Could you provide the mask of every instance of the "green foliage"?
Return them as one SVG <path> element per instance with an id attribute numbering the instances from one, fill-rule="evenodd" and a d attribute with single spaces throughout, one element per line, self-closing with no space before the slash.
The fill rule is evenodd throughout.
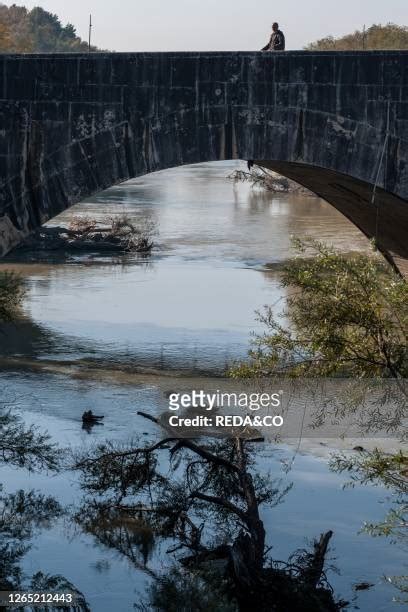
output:
<path id="1" fill-rule="evenodd" d="M 71 607 L 77 612 L 91 612 L 91 608 L 86 601 L 82 592 L 77 589 L 74 585 L 63 576 L 59 575 L 48 575 L 38 571 L 32 578 L 28 590 L 32 592 L 47 592 L 70 593 L 75 596 L 75 607 Z M 48 606 L 45 610 L 50 609 Z"/>
<path id="2" fill-rule="evenodd" d="M 408 544 L 408 455 L 403 450 L 389 455 L 378 449 L 370 452 L 365 451 L 352 456 L 337 454 L 332 457 L 330 464 L 331 469 L 341 473 L 346 472 L 351 476 L 349 485 L 362 484 L 379 484 L 391 491 L 393 506 L 381 522 L 375 523 L 366 522 L 363 530 L 374 536 L 383 536 L 389 538 L 400 546 L 407 548 Z M 388 576 L 387 581 L 398 589 L 402 595 L 396 600 L 408 603 L 408 576 Z"/>
<path id="3" fill-rule="evenodd" d="M 262 313 L 258 313 L 258 318 L 266 327 L 266 333 L 255 337 L 250 355 L 250 361 L 233 370 L 232 375 L 238 377 L 266 376 L 278 373 L 285 373 L 292 377 L 311 376 L 348 376 L 356 378 L 375 378 L 379 377 L 401 379 L 408 378 L 408 284 L 393 271 L 379 256 L 362 254 L 348 255 L 337 253 L 331 248 L 319 242 L 311 240 L 304 242 L 295 239 L 294 244 L 300 256 L 290 261 L 283 271 L 281 282 L 283 287 L 288 288 L 287 307 L 281 317 L 290 321 L 290 325 L 280 323 L 270 307 L 266 307 Z M 305 257 L 307 249 L 311 251 L 312 257 Z"/>
<path id="4" fill-rule="evenodd" d="M 15 589 L 19 587 L 23 578 L 19 564 L 22 558 L 29 549 L 29 541 L 35 529 L 48 526 L 50 520 L 60 515 L 62 511 L 58 503 L 52 498 L 30 492 L 19 491 L 11 495 L 0 495 L 0 589 Z M 59 460 L 59 454 L 54 446 L 50 444 L 48 436 L 40 433 L 33 427 L 25 428 L 20 419 L 3 409 L 3 413 L 0 412 L 0 463 L 26 468 L 31 471 L 37 468 L 57 469 Z"/>
<path id="5" fill-rule="evenodd" d="M 33 426 L 26 428 L 22 423 L 19 417 L 10 413 L 0 414 L 0 462 L 2 462 L 33 471 L 35 469 L 44 469 L 56 470 L 59 465 L 61 457 L 61 453 L 54 444 L 51 443 L 49 435 L 39 432 L 37 428 Z"/>
<path id="6" fill-rule="evenodd" d="M 4 51 L 9 47 L 11 43 L 10 34 L 9 30 L 6 24 L 2 23 L 0 23 L 0 52 Z"/>
<path id="7" fill-rule="evenodd" d="M 51 520 L 61 515 L 61 508 L 55 500 L 32 492 L 27 493 L 19 491 L 11 495 L 0 495 L 0 590 L 11 590 L 18 589 L 21 585 L 23 577 L 19 564 L 22 558 L 30 548 L 29 543 L 35 529 L 47 526 Z"/>
<path id="8" fill-rule="evenodd" d="M 378 24 L 374 24 L 364 32 L 363 30 L 357 30 L 353 33 L 337 38 L 330 36 L 320 39 L 308 45 L 306 49 L 312 51 L 339 50 L 360 50 L 365 49 L 370 50 L 381 49 L 408 49 L 408 27 L 398 25 L 391 23 L 384 25 Z"/>
<path id="9" fill-rule="evenodd" d="M 46 576 L 40 573 L 32 577 L 29 584 L 20 567 L 21 560 L 30 548 L 30 540 L 38 529 L 48 528 L 52 522 L 63 514 L 61 506 L 54 498 L 45 496 L 32 491 L 27 492 L 20 490 L 12 494 L 3 494 L 1 484 L 0 486 L 0 590 L 24 590 L 28 588 L 34 590 L 66 590 L 77 593 L 78 601 L 77 609 L 85 612 L 89 609 L 82 594 L 69 582 L 60 576 Z M 36 427 L 25 427 L 20 418 L 7 410 L 5 401 L 0 409 L 0 465 L 2 463 L 31 471 L 38 469 L 57 470 L 61 460 L 61 453 L 50 441 L 49 436 L 38 431 Z"/>
<path id="10" fill-rule="evenodd" d="M 29 11 L 23 6 L 13 5 L 9 7 L 0 4 L 0 52 L 26 53 L 35 52 L 53 53 L 58 52 L 83 52 L 88 51 L 88 43 L 83 41 L 77 36 L 75 28 L 72 24 L 62 25 L 57 15 L 51 13 L 38 6 Z M 92 48 L 93 52 L 97 50 L 96 46 Z"/>
<path id="11" fill-rule="evenodd" d="M 8 7 L 4 5 L 0 5 L 0 23 L 7 32 L 8 36 L 7 44 L 3 44 L 1 50 L 3 52 L 17 52 L 21 53 L 25 52 L 29 52 L 33 50 L 32 32 L 31 31 L 28 19 L 28 12 L 26 8 L 14 5 Z"/>
<path id="12" fill-rule="evenodd" d="M 19 314 L 22 301 L 25 294 L 25 290 L 23 282 L 19 276 L 9 272 L 0 272 L 0 322 L 9 322 L 15 320 Z"/>
<path id="13" fill-rule="evenodd" d="M 302 380 L 302 386 L 308 385 L 320 390 L 328 377 L 347 379 L 342 381 L 342 393 L 327 400 L 321 398 L 313 410 L 313 424 L 316 428 L 333 419 L 337 422 L 351 416 L 353 425 L 367 433 L 397 433 L 403 437 L 408 431 L 402 426 L 405 418 L 408 393 L 407 381 L 408 375 L 408 284 L 377 254 L 342 254 L 319 242 L 294 240 L 298 255 L 283 268 L 281 284 L 287 290 L 286 309 L 277 317 L 271 307 L 265 307 L 258 317 L 267 330 L 254 338 L 248 361 L 232 369 L 231 376 L 238 378 L 279 378 L 284 377 Z"/>
<path id="14" fill-rule="evenodd" d="M 171 571 L 164 575 L 150 586 L 148 599 L 146 603 L 136 605 L 135 609 L 142 612 L 237 612 L 239 607 L 227 597 L 228 586 L 219 573 L 213 575 L 208 571 L 188 571 L 175 566 Z"/>

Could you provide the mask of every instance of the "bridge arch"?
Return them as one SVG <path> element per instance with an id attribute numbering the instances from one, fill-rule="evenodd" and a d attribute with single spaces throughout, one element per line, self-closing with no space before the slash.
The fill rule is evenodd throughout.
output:
<path id="1" fill-rule="evenodd" d="M 303 184 L 335 206 L 369 237 L 376 237 L 380 250 L 404 273 L 408 271 L 408 52 L 357 52 L 215 53 L 178 53 L 7 55 L 0 57 L 1 104 L 0 109 L 0 250 L 5 253 L 29 232 L 78 201 L 115 184 L 154 171 L 187 164 L 228 159 L 253 160 Z M 375 203 L 371 202 L 375 184 L 377 188 Z"/>

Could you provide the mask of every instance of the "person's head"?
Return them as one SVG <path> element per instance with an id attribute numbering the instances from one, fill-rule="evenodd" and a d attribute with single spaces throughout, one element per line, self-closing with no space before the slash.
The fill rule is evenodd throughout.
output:
<path id="1" fill-rule="evenodd" d="M 272 29 L 274 32 L 278 31 L 279 27 L 279 24 L 276 22 L 275 21 L 272 25 Z"/>

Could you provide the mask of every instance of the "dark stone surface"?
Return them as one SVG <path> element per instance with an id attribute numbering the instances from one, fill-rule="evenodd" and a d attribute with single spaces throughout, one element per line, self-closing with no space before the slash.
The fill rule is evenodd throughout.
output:
<path id="1" fill-rule="evenodd" d="M 22 237 L 63 210 L 91 194 L 132 177 L 183 164 L 236 158 L 258 160 L 315 190 L 345 214 L 369 236 L 377 234 L 380 247 L 403 271 L 408 257 L 408 52 L 302 52 L 270 53 L 249 52 L 20 55 L 0 55 L 0 246 L 3 254 L 20 241 Z M 381 170 L 377 170 L 389 123 L 389 135 Z M 378 172 L 377 207 L 371 203 L 371 193 Z"/>

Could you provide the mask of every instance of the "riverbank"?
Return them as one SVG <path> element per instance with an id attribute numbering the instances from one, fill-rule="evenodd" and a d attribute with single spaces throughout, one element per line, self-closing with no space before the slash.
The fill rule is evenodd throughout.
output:
<path id="1" fill-rule="evenodd" d="M 25 255 L 30 258 L 39 253 L 49 252 L 62 254 L 79 253 L 144 253 L 150 253 L 154 245 L 153 239 L 154 229 L 153 224 L 143 223 L 137 226 L 127 215 L 118 215 L 106 219 L 102 222 L 85 215 L 72 216 L 69 224 L 65 226 L 54 225 L 50 226 L 45 225 L 32 234 L 8 256 L 10 260 L 16 255 L 21 259 Z"/>

